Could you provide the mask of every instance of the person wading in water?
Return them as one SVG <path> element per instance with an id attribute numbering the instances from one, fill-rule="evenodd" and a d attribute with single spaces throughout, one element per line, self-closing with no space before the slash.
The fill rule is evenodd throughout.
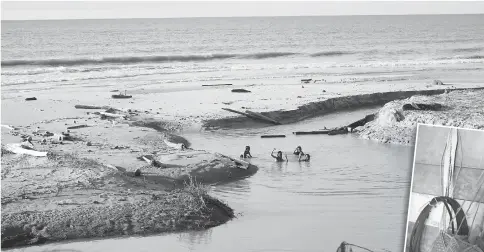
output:
<path id="1" fill-rule="evenodd" d="M 252 158 L 251 154 L 250 153 L 250 146 L 246 146 L 245 148 L 245 152 L 244 150 L 243 154 L 240 155 L 240 158 Z"/>
<path id="2" fill-rule="evenodd" d="M 309 154 L 305 154 L 303 155 L 299 155 L 299 159 L 297 160 L 300 162 L 304 162 L 302 161 L 306 162 L 310 161 L 310 156 Z"/>
<path id="3" fill-rule="evenodd" d="M 274 148 L 272 152 L 271 151 L 271 156 L 276 159 L 274 160 L 277 162 L 284 162 L 284 158 L 283 160 L 282 154 L 282 151 L 278 151 L 277 154 L 277 156 L 273 154 L 276 149 Z M 286 159 L 285 161 L 288 162 L 287 154 L 286 156 L 285 154 Z"/>
<path id="4" fill-rule="evenodd" d="M 301 156 L 301 155 L 305 155 L 304 154 L 302 150 L 301 146 L 296 146 L 298 147 L 294 150 L 293 154 Z"/>

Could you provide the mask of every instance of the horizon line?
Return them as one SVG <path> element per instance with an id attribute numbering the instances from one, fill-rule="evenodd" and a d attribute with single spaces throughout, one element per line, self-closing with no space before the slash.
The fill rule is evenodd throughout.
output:
<path id="1" fill-rule="evenodd" d="M 66 19 L 62 18 L 56 19 L 57 18 L 49 19 L 1 19 L 1 22 L 6 21 L 58 21 L 81 20 L 130 20 L 137 19 L 135 20 L 158 19 L 183 19 L 206 18 L 258 18 L 281 17 L 341 17 L 364 16 L 432 16 L 455 15 L 484 15 L 484 11 L 480 13 L 444 13 L 440 14 L 436 13 L 430 13 L 426 14 L 420 13 L 398 14 L 360 14 L 346 15 L 342 14 L 328 15 L 291 15 L 269 16 L 213 16 L 209 16 L 173 17 L 125 17 L 111 18 L 113 17 L 105 18 L 78 18 Z"/>

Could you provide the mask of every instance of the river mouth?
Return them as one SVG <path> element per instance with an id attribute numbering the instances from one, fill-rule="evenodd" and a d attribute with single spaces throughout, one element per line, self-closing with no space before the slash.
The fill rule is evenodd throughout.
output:
<path id="1" fill-rule="evenodd" d="M 251 162 L 259 167 L 259 171 L 253 176 L 239 181 L 212 186 L 211 194 L 226 203 L 235 210 L 237 218 L 223 225 L 202 231 L 157 235 L 145 237 L 135 237 L 50 244 L 43 246 L 26 248 L 21 251 L 47 251 L 51 249 L 74 249 L 78 251 L 103 251 L 116 247 L 116 251 L 157 251 L 161 248 L 167 251 L 274 251 L 334 251 L 343 240 L 375 250 L 401 251 L 403 247 L 413 148 L 408 146 L 381 144 L 372 141 L 360 139 L 351 134 L 334 136 L 320 135 L 295 136 L 292 131 L 315 130 L 348 124 L 368 114 L 375 112 L 378 107 L 347 112 L 336 113 L 293 124 L 254 129 L 220 130 L 216 131 L 186 132 L 181 134 L 191 142 L 194 148 L 218 152 L 237 157 L 248 144 L 254 157 Z M 288 154 L 289 162 L 277 163 L 269 156 L 274 147 Z M 292 152 L 299 144 L 306 153 L 311 154 L 311 162 L 300 162 Z M 286 138 L 262 139 L 260 134 L 285 134 Z"/>

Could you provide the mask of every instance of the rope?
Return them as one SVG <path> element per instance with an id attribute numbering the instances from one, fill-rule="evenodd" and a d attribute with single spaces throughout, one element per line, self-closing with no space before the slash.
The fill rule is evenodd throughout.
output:
<path id="1" fill-rule="evenodd" d="M 481 204 L 481 202 L 484 198 L 484 193 L 479 200 L 478 203 L 477 208 L 472 221 L 471 226 L 472 227 L 474 227 L 474 222 L 476 218 L 477 214 L 479 210 L 479 208 Z M 484 156 L 483 154 L 483 157 L 482 155 L 479 163 L 479 167 L 481 167 L 481 163 Z M 482 177 L 484 174 L 484 170 L 481 174 Z"/>
<path id="2" fill-rule="evenodd" d="M 473 219 L 471 223 L 471 227 L 474 227 L 474 224 L 477 214 L 479 210 L 479 208 L 481 204 L 479 203 L 477 206 L 476 211 L 474 215 Z M 480 201 L 484 198 L 483 197 L 482 195 L 479 201 Z"/>
<path id="3" fill-rule="evenodd" d="M 363 249 L 370 252 L 375 252 L 367 248 L 353 244 L 345 242 L 341 242 L 343 243 L 339 246 L 341 247 L 343 245 L 347 245 L 352 246 Z"/>
<path id="4" fill-rule="evenodd" d="M 471 207 L 476 201 L 480 191 L 482 188 L 484 184 L 484 180 L 483 179 L 480 183 L 479 189 L 478 187 L 475 194 L 475 195 L 466 212 L 465 211 L 465 215 L 466 217 L 468 213 L 471 208 Z M 481 180 L 484 174 L 484 170 L 481 174 L 481 175 L 478 180 L 478 182 Z M 460 227 L 460 226 L 459 226 L 458 231 L 459 233 Z M 461 224 L 462 226 L 462 223 Z"/>
<path id="5" fill-rule="evenodd" d="M 463 229 L 459 229 L 453 234 L 466 235 L 470 232 L 467 223 L 466 216 L 461 210 L 459 213 L 460 204 L 455 200 L 449 197 L 444 196 L 440 196 L 432 199 L 429 203 L 420 214 L 417 219 L 411 233 L 410 240 L 410 252 L 420 252 L 420 245 L 423 234 L 425 227 L 425 223 L 429 216 L 431 211 L 436 205 L 438 203 L 443 203 L 448 211 L 450 216 L 452 217 L 452 211 L 449 211 L 451 207 L 456 216 L 457 224 Z M 452 230 L 455 231 L 455 229 Z"/>
<path id="6" fill-rule="evenodd" d="M 454 146 L 453 129 L 450 129 L 449 134 L 448 132 L 446 144 L 441 158 L 440 169 L 441 180 L 442 196 L 453 197 L 453 191 L 455 187 L 455 182 L 457 178 L 454 179 L 455 161 L 456 149 L 459 144 L 459 140 L 460 136 L 457 129 L 455 132 L 456 139 L 455 140 L 455 144 Z M 439 230 L 447 230 L 448 226 L 446 213 L 444 210 L 442 213 L 441 220 L 439 223 Z M 447 153 L 450 155 L 446 161 L 448 165 L 448 169 L 444 169 L 442 162 Z M 452 222 L 452 216 L 449 216 L 449 222 Z M 447 172 L 446 176 L 442 175 Z"/>

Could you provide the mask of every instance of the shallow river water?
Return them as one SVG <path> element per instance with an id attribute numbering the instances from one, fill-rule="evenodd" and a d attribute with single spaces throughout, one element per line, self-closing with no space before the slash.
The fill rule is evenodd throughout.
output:
<path id="1" fill-rule="evenodd" d="M 381 144 L 372 141 L 359 139 L 351 135 L 328 136 L 324 135 L 294 136 L 290 132 L 298 130 L 314 130 L 346 124 L 362 117 L 375 109 L 366 109 L 357 111 L 339 113 L 304 121 L 300 123 L 259 129 L 206 132 L 193 132 L 184 134 L 192 143 L 194 148 L 221 152 L 235 156 L 241 153 L 246 145 L 250 145 L 253 157 L 252 162 L 260 167 L 258 173 L 251 177 L 240 181 L 212 187 L 212 194 L 230 205 L 236 212 L 237 218 L 223 225 L 205 231 L 189 232 L 141 237 L 135 237 L 60 243 L 28 248 L 22 251 L 140 251 L 209 251 L 214 252 L 241 251 L 295 251 L 306 252 L 335 251 L 340 242 L 345 241 L 379 251 L 386 250 L 398 252 L 403 250 L 407 206 L 413 151 L 413 147 Z M 269 154 L 274 147 L 288 153 L 289 163 L 275 163 Z M 291 152 L 300 144 L 305 152 L 311 154 L 311 161 L 299 163 Z M 287 138 L 261 139 L 260 134 L 286 134 Z"/>

